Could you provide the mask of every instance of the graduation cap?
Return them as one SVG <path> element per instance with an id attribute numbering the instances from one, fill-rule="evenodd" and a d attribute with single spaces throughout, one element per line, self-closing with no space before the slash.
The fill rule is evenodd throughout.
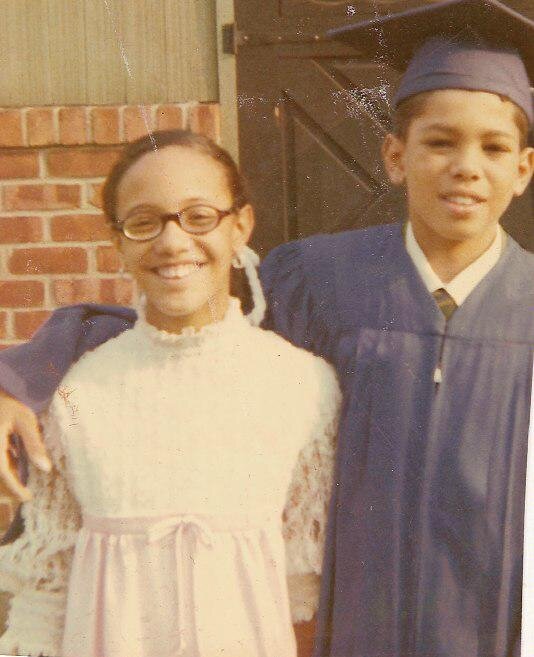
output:
<path id="1" fill-rule="evenodd" d="M 331 30 L 328 35 L 349 43 L 361 51 L 394 67 L 405 72 L 393 102 L 393 108 L 407 98 L 421 92 L 442 89 L 461 89 L 490 92 L 507 97 L 523 109 L 532 125 L 534 117 L 529 78 L 534 79 L 534 22 L 496 0 L 447 0 Z"/>

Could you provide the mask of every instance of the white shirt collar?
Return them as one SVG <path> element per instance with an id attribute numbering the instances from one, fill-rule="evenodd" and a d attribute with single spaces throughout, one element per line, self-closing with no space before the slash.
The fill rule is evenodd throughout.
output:
<path id="1" fill-rule="evenodd" d="M 461 305 L 473 290 L 497 263 L 502 252 L 503 242 L 503 230 L 499 225 L 494 241 L 486 251 L 448 283 L 444 284 L 434 271 L 416 240 L 411 223 L 408 221 L 405 238 L 406 248 L 428 291 L 432 293 L 441 288 L 445 289 L 453 299 L 457 306 Z"/>

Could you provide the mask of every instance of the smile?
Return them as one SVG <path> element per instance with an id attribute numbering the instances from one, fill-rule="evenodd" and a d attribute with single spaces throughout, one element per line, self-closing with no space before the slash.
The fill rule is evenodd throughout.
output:
<path id="1" fill-rule="evenodd" d="M 456 193 L 454 194 L 445 194 L 441 195 L 441 198 L 454 213 L 463 214 L 479 207 L 483 203 L 485 202 L 485 199 L 477 195 L 469 193 L 469 194 Z"/>
<path id="2" fill-rule="evenodd" d="M 470 206 L 475 205 L 484 201 L 483 197 L 473 194 L 442 194 L 442 199 L 451 203 L 464 206 Z"/>
<path id="3" fill-rule="evenodd" d="M 472 197 L 458 196 L 453 196 L 449 197 L 446 197 L 446 200 L 450 202 L 458 205 L 467 206 L 472 206 L 477 204 L 481 202 L 481 201 Z"/>
<path id="4" fill-rule="evenodd" d="M 204 263 L 183 263 L 185 264 L 168 265 L 154 268 L 152 271 L 165 280 L 182 280 L 192 275 L 200 270 Z"/>

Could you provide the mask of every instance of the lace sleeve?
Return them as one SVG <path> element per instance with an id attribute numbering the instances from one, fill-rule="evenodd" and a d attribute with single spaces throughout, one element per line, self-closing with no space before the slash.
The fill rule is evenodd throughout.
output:
<path id="1" fill-rule="evenodd" d="M 0 640 L 0 654 L 44 655 L 55 656 L 60 654 L 65 613 L 67 585 L 74 545 L 80 524 L 79 509 L 69 490 L 65 477 L 65 461 L 57 437 L 57 426 L 49 415 L 41 418 L 43 424 L 45 441 L 54 464 L 52 471 L 46 474 L 30 466 L 28 485 L 34 498 L 23 506 L 24 531 L 15 542 L 0 548 L 0 588 L 12 594 L 6 630 Z"/>
<path id="2" fill-rule="evenodd" d="M 321 571 L 328 509 L 331 491 L 334 464 L 335 444 L 341 399 L 341 394 L 333 368 L 324 361 L 316 358 L 319 372 L 320 398 L 316 408 L 318 412 L 313 434 L 301 451 L 293 475 L 284 514 L 284 535 L 286 546 L 288 584 L 292 616 L 294 622 L 310 620 L 317 609 L 319 590 L 319 578 Z"/>

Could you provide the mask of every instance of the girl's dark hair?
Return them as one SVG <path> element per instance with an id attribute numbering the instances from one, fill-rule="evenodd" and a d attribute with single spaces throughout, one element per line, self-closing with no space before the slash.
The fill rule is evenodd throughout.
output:
<path id="1" fill-rule="evenodd" d="M 430 95 L 434 91 L 429 91 L 420 93 L 408 98 L 400 103 L 393 116 L 393 133 L 400 138 L 404 140 L 406 139 L 411 122 L 420 116 L 424 112 L 427 100 Z M 514 103 L 514 120 L 520 132 L 520 149 L 526 147 L 529 143 L 529 121 L 524 111 Z M 505 102 L 513 102 L 504 97 L 500 98 Z"/>
<path id="2" fill-rule="evenodd" d="M 240 208 L 248 203 L 244 182 L 234 161 L 227 151 L 222 148 L 209 138 L 188 130 L 175 129 L 177 130 L 155 131 L 136 140 L 125 147 L 120 158 L 111 170 L 104 184 L 103 191 L 103 209 L 109 221 L 116 222 L 117 189 L 123 177 L 130 167 L 144 155 L 171 146 L 177 146 L 187 148 L 206 155 L 222 165 L 224 169 L 235 207 Z"/>

